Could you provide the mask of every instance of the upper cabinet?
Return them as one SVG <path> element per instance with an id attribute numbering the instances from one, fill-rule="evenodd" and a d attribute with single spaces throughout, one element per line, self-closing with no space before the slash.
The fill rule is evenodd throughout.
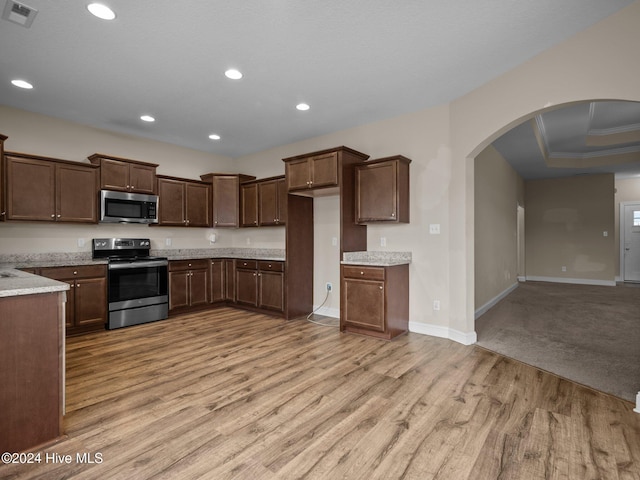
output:
<path id="1" fill-rule="evenodd" d="M 294 191 L 332 187 L 338 186 L 339 175 L 338 172 L 338 151 L 330 151 L 300 158 L 300 157 L 285 160 L 285 169 L 287 181 L 287 187 L 289 191 Z"/>
<path id="2" fill-rule="evenodd" d="M 258 187 L 256 183 L 249 183 L 241 185 L 241 227 L 258 227 Z"/>
<path id="3" fill-rule="evenodd" d="M 209 227 L 211 223 L 210 207 L 211 203 L 211 188 L 208 183 L 198 181 L 158 175 L 157 177 L 159 201 L 158 214 L 158 225 L 168 226 Z"/>
<path id="4" fill-rule="evenodd" d="M 139 161 L 105 155 L 96 153 L 89 157 L 90 163 L 100 166 L 100 189 L 151 194 L 156 194 L 156 169 L 158 165 Z"/>
<path id="5" fill-rule="evenodd" d="M 286 224 L 287 216 L 287 190 L 285 176 L 262 180 L 258 184 L 258 220 L 260 226 L 277 226 Z"/>
<path id="6" fill-rule="evenodd" d="M 399 155 L 366 162 L 355 167 L 355 181 L 356 195 L 355 214 L 357 223 L 371 223 L 382 222 L 409 223 L 409 165 L 412 160 Z"/>
<path id="7" fill-rule="evenodd" d="M 209 173 L 201 176 L 202 180 L 212 185 L 212 197 L 213 227 L 240 227 L 240 184 L 243 182 L 254 180 L 254 176 L 239 174 L 231 174 Z"/>
<path id="8" fill-rule="evenodd" d="M 93 165 L 17 153 L 8 152 L 5 156 L 7 181 L 6 206 L 6 220 L 50 221 L 92 223 L 97 223 L 97 202 L 98 180 L 97 166 Z"/>
<path id="9" fill-rule="evenodd" d="M 4 164 L 4 142 L 8 137 L 4 135 L 0 134 L 0 221 L 5 220 L 6 214 L 5 203 L 5 199 Z"/>

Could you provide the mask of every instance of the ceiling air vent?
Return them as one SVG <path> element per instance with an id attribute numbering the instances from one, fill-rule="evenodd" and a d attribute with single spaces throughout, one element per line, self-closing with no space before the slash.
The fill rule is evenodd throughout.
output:
<path id="1" fill-rule="evenodd" d="M 20 25 L 26 28 L 30 27 L 38 11 L 39 10 L 13 0 L 7 0 L 5 7 L 2 14 L 2 18 L 4 19 Z"/>

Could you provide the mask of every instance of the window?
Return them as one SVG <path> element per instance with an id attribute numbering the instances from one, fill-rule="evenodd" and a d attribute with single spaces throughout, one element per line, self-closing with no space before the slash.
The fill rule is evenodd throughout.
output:
<path id="1" fill-rule="evenodd" d="M 640 210 L 636 211 L 635 209 L 633 212 L 633 226 L 636 227 L 640 227 Z"/>

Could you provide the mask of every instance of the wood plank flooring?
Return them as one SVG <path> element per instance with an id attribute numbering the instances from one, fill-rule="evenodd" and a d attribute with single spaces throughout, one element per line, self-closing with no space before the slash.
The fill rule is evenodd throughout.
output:
<path id="1" fill-rule="evenodd" d="M 27 465 L 0 465 L 0 479 L 48 479 L 339 479 L 640 479 L 640 417 L 631 403 L 595 391 L 474 346 L 465 346 L 446 340 L 411 333 L 388 342 L 347 334 L 302 320 L 288 321 L 232 309 L 220 309 L 130 328 L 72 338 L 67 341 L 67 392 L 66 439 L 41 451 L 42 463 Z M 69 465 L 43 461 L 45 454 L 73 455 Z M 77 454 L 97 455 L 101 463 L 78 463 Z"/>

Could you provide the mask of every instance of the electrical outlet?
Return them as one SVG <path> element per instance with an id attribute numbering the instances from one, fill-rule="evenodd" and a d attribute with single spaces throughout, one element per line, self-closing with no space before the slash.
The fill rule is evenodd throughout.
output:
<path id="1" fill-rule="evenodd" d="M 562 272 L 566 272 L 567 271 L 567 267 L 566 266 L 562 266 L 561 268 Z"/>
<path id="2" fill-rule="evenodd" d="M 166 238 L 165 239 L 165 245 L 167 246 L 171 246 L 172 244 L 172 239 L 168 237 Z"/>
<path id="3" fill-rule="evenodd" d="M 332 283 L 328 282 L 326 284 L 326 290 L 327 292 L 331 292 L 332 290 Z"/>
<path id="4" fill-rule="evenodd" d="M 386 237 L 380 237 L 380 245 L 381 247 L 385 247 L 387 246 L 387 242 Z"/>
<path id="5" fill-rule="evenodd" d="M 433 303 L 433 310 L 437 311 L 440 310 L 440 301 L 438 300 L 434 300 Z"/>

